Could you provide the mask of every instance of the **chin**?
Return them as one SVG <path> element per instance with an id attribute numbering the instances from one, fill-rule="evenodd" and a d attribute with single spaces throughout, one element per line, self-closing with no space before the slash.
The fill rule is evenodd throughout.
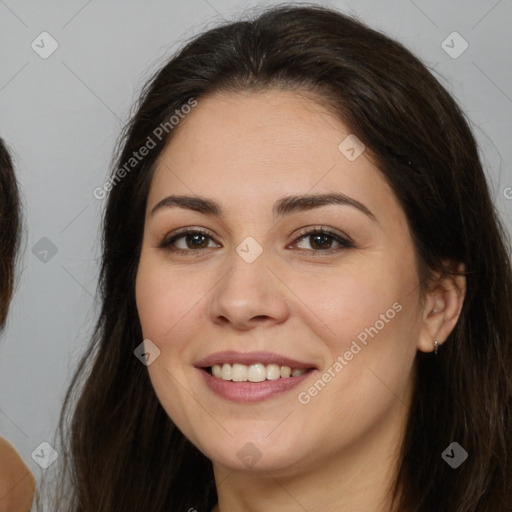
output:
<path id="1" fill-rule="evenodd" d="M 304 465 L 307 457 L 302 440 L 287 436 L 288 441 L 281 440 L 277 441 L 265 433 L 258 438 L 255 436 L 239 435 L 232 438 L 226 435 L 224 443 L 219 444 L 219 440 L 207 440 L 201 450 L 213 463 L 232 471 L 258 471 L 279 472 L 286 471 L 294 467 L 298 468 Z M 299 446 L 302 451 L 297 451 Z"/>

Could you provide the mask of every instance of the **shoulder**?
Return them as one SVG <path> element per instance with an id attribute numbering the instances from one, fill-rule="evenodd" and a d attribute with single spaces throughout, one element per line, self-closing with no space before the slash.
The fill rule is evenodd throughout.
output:
<path id="1" fill-rule="evenodd" d="M 0 438 L 0 510 L 6 510 L 14 512 L 29 512 L 31 505 L 34 491 L 35 483 L 33 476 L 16 451 L 5 439 Z"/>

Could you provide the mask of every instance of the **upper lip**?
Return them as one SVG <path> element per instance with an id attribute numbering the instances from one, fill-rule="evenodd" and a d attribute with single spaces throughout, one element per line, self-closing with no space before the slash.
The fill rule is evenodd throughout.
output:
<path id="1" fill-rule="evenodd" d="M 295 360 L 291 358 L 281 355 L 275 353 L 262 351 L 250 352 L 223 351 L 212 354 L 196 363 L 195 367 L 202 368 L 207 368 L 216 365 L 227 363 L 231 364 L 235 363 L 249 365 L 260 363 L 267 365 L 270 364 L 275 364 L 283 366 L 287 366 L 294 369 L 304 369 L 315 368 L 315 365 Z"/>

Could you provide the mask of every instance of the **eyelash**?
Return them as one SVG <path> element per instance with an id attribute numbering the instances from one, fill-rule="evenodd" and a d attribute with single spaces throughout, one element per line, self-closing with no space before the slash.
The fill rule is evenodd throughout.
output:
<path id="1" fill-rule="evenodd" d="M 327 228 L 321 227 L 317 227 L 300 233 L 293 243 L 297 243 L 308 237 L 319 234 L 326 235 L 331 238 L 336 242 L 340 244 L 340 247 L 333 249 L 322 249 L 318 250 L 310 249 L 298 249 L 301 251 L 312 253 L 318 253 L 319 256 L 332 254 L 342 250 L 356 247 L 349 237 L 345 237 Z M 202 235 L 214 240 L 209 233 L 200 229 L 190 229 L 181 231 L 166 238 L 160 243 L 159 248 L 164 249 L 176 254 L 189 255 L 192 253 L 198 253 L 197 256 L 201 255 L 203 251 L 211 248 L 193 249 L 186 249 L 172 248 L 172 244 L 181 238 L 191 235 Z"/>

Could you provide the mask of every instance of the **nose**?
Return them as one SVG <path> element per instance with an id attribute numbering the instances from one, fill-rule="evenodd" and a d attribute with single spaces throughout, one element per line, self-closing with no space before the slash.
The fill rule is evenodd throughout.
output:
<path id="1" fill-rule="evenodd" d="M 227 269 L 210 296 L 209 307 L 208 311 L 211 321 L 219 325 L 228 325 L 239 330 L 246 331 L 259 326 L 265 326 L 278 325 L 286 321 L 289 315 L 289 305 L 286 299 L 286 287 L 279 278 L 274 265 L 270 268 L 270 262 L 264 251 L 255 261 L 248 263 L 235 250 L 226 263 Z"/>

